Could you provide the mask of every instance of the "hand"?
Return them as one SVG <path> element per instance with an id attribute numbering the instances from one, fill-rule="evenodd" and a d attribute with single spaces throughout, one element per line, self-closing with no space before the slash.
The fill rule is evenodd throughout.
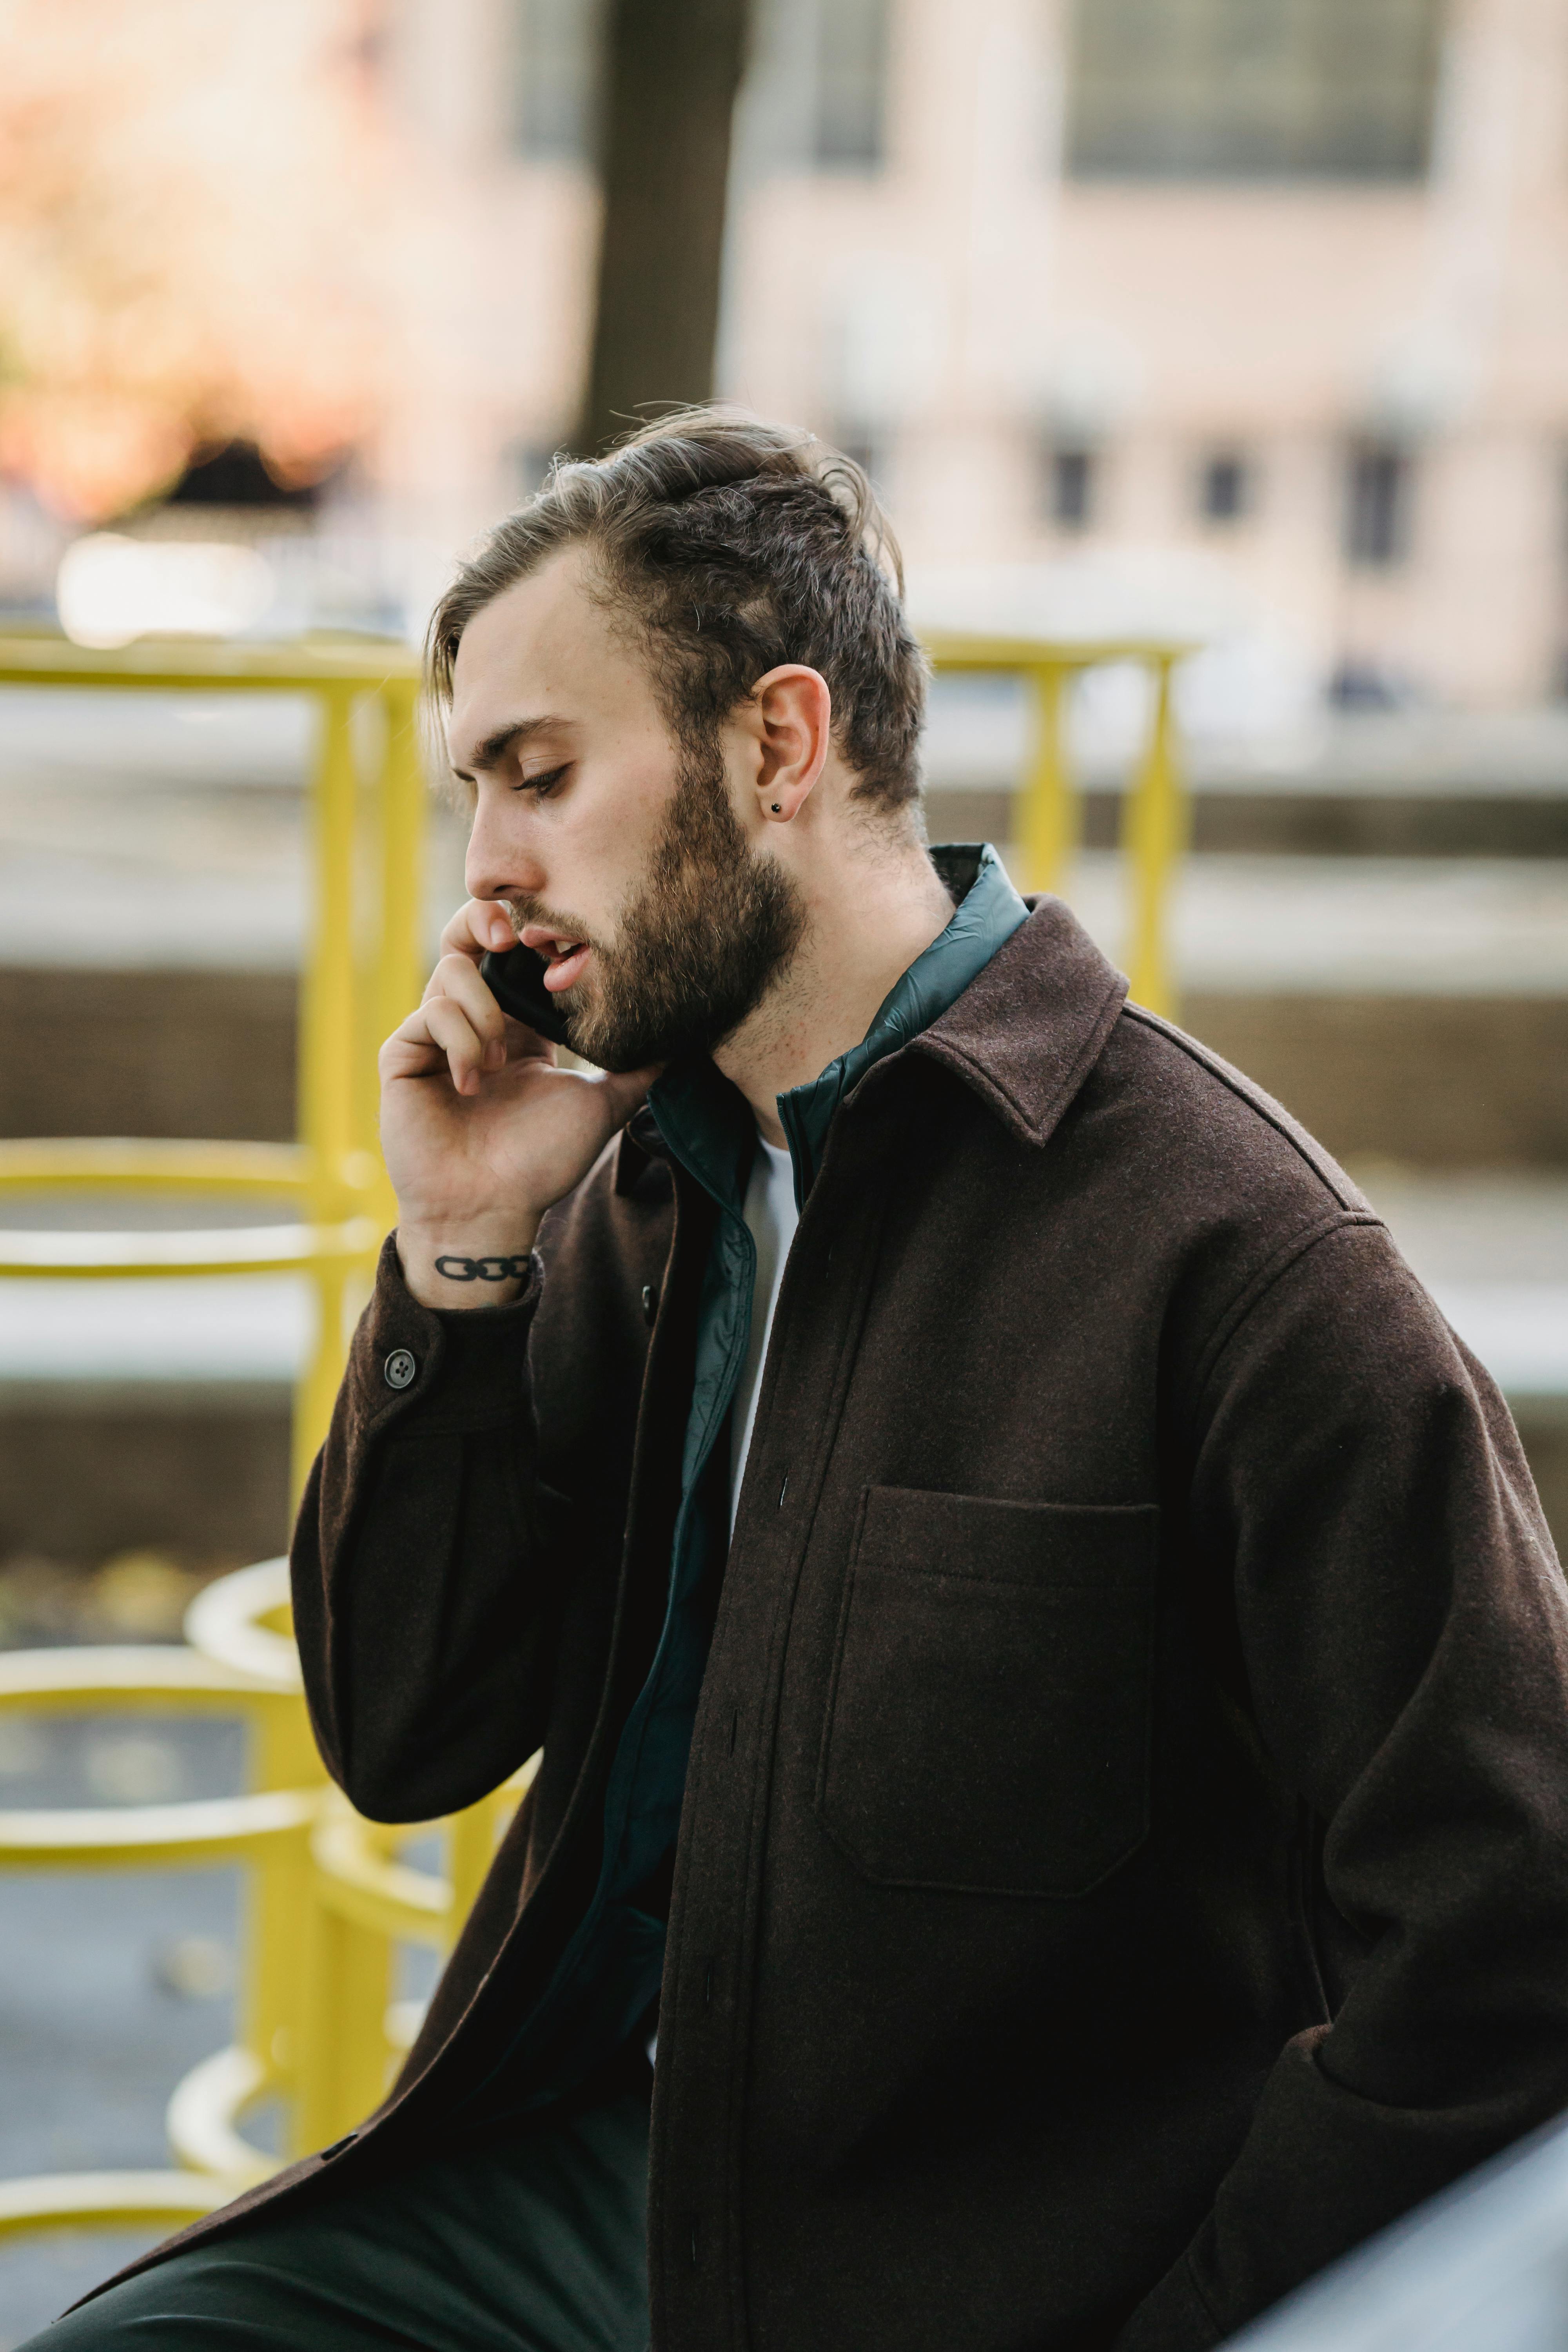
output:
<path id="1" fill-rule="evenodd" d="M 453 1281 L 435 1272 L 437 1256 L 523 1256 L 531 1247 L 542 1213 L 582 1181 L 607 1140 L 637 1109 L 657 1073 L 653 1070 L 595 1078 L 556 1067 L 552 1044 L 503 1013 L 478 971 L 481 954 L 517 944 L 510 919 L 500 903 L 469 900 L 445 928 L 440 959 L 419 1006 L 380 1051 L 381 1137 L 385 1163 L 399 1202 L 398 1249 L 408 1287 L 424 1305 L 445 1308 L 500 1305 L 518 1294 L 519 1282 Z"/>

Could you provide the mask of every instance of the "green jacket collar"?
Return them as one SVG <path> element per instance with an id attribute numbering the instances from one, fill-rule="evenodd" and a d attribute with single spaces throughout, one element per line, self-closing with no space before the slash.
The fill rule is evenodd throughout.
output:
<path id="1" fill-rule="evenodd" d="M 835 1111 L 874 1063 L 918 1036 L 952 1006 L 1028 914 L 991 845 L 944 845 L 930 852 L 937 871 L 958 903 L 947 927 L 903 973 L 879 1009 L 863 1040 L 830 1063 L 817 1078 L 777 1097 L 779 1115 L 791 1151 L 798 1208 L 816 1176 Z M 740 1215 L 755 1146 L 755 1123 L 747 1101 L 706 1056 L 667 1071 L 649 1092 L 648 1104 L 667 1147 L 724 1209 Z"/>

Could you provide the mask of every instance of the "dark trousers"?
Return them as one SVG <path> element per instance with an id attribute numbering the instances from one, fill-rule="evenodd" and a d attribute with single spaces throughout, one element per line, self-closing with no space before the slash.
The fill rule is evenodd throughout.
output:
<path id="1" fill-rule="evenodd" d="M 644 2352 L 648 2336 L 646 2240 L 648 2101 L 637 2092 L 515 2126 L 461 2150 L 431 2156 L 360 2189 L 350 2188 L 299 2216 L 261 2214 L 226 2238 L 182 2252 L 58 2320 L 18 2352 Z"/>

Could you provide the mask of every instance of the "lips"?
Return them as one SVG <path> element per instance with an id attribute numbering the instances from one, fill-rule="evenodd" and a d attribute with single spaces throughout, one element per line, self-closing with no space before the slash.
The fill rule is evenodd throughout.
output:
<path id="1" fill-rule="evenodd" d="M 531 925 L 521 929 L 521 943 L 544 958 L 546 966 L 542 982 L 552 992 L 563 992 L 579 979 L 591 951 L 588 942 L 542 926 Z"/>
<path id="2" fill-rule="evenodd" d="M 580 943 L 550 959 L 543 975 L 543 985 L 554 993 L 570 988 L 579 977 L 585 965 L 590 950 L 586 943 Z"/>

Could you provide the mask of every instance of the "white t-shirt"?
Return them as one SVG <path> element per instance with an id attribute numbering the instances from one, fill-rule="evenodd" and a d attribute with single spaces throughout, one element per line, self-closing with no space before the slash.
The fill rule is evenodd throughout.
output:
<path id="1" fill-rule="evenodd" d="M 747 1354 L 732 1405 L 731 1423 L 730 1522 L 733 1529 L 744 1465 L 752 1433 L 761 1375 L 787 1254 L 798 1223 L 792 1160 L 787 1149 L 775 1148 L 760 1136 L 743 1206 L 743 1218 L 756 1248 L 756 1270 Z"/>

